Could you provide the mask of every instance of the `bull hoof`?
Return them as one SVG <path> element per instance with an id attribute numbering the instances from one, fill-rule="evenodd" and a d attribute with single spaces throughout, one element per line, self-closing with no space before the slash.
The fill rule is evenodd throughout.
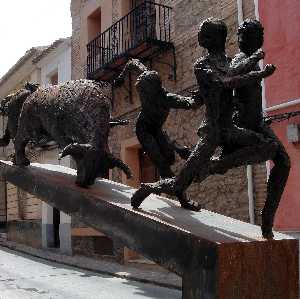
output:
<path id="1" fill-rule="evenodd" d="M 89 180 L 86 185 L 87 186 L 89 187 L 90 186 L 94 185 L 95 181 L 95 179 L 91 179 L 93 180 Z"/>
<path id="2" fill-rule="evenodd" d="M 11 162 L 14 164 L 12 165 L 16 165 L 16 159 L 14 154 L 11 159 Z"/>
<path id="3" fill-rule="evenodd" d="M 75 180 L 75 184 L 79 187 L 84 188 L 88 188 L 88 185 L 84 183 L 76 181 Z"/>
<path id="4" fill-rule="evenodd" d="M 145 199 L 147 197 L 152 193 L 152 190 L 150 186 L 146 184 L 141 184 L 141 186 L 133 195 L 131 199 L 131 206 L 135 209 L 139 208 L 139 207 L 141 204 Z"/>
<path id="5" fill-rule="evenodd" d="M 272 227 L 264 226 L 262 224 L 261 231 L 262 229 L 262 234 L 263 238 L 268 240 L 272 240 L 274 239 L 274 235 L 272 231 Z"/>
<path id="6" fill-rule="evenodd" d="M 30 164 L 30 160 L 26 158 L 20 159 L 16 159 L 15 155 L 12 160 L 13 164 L 19 166 L 29 166 Z"/>
<path id="7" fill-rule="evenodd" d="M 201 209 L 201 208 L 200 204 L 192 200 L 188 200 L 188 201 L 181 202 L 181 207 L 188 210 L 195 211 L 200 211 Z"/>

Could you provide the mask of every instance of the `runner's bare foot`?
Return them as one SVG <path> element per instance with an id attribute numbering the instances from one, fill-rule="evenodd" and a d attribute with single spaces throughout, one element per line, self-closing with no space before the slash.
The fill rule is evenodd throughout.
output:
<path id="1" fill-rule="evenodd" d="M 262 225 L 261 227 L 262 233 L 263 238 L 270 240 L 274 239 L 274 235 L 272 231 L 272 227 L 266 225 Z"/>

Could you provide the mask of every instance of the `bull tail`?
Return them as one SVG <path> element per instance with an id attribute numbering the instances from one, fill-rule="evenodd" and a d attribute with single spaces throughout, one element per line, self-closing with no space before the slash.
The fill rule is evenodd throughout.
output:
<path id="1" fill-rule="evenodd" d="M 113 156 L 112 154 L 108 153 L 107 156 L 107 158 L 109 162 L 109 168 L 113 169 L 114 168 L 116 167 L 123 171 L 126 175 L 128 179 L 132 178 L 133 176 L 131 171 L 128 165 L 126 164 L 121 160 Z"/>

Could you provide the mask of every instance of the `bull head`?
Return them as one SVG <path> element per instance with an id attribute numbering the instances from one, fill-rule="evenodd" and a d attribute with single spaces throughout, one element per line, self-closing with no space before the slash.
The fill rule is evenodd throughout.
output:
<path id="1" fill-rule="evenodd" d="M 5 116 L 7 116 L 8 112 L 8 107 L 9 103 L 13 96 L 14 95 L 9 95 L 7 96 L 0 101 L 0 115 Z"/>
<path id="2" fill-rule="evenodd" d="M 74 143 L 65 147 L 61 153 L 59 159 L 69 155 L 75 160 L 77 168 L 77 175 L 76 184 L 82 187 L 86 187 L 92 185 L 97 177 L 102 176 L 106 168 L 108 169 L 106 158 L 106 155 L 104 151 L 95 149 L 92 145 L 88 144 L 82 144 Z"/>

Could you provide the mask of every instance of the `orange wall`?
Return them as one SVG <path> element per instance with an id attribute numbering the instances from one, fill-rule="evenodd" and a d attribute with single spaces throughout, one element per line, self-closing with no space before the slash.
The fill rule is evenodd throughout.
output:
<path id="1" fill-rule="evenodd" d="M 300 0 L 259 0 L 259 12 L 260 18 L 265 28 L 265 43 L 264 48 L 266 52 L 266 56 L 265 63 L 274 63 L 278 68 L 275 74 L 270 78 L 266 80 L 266 97 L 268 102 L 268 106 L 272 106 L 284 102 L 300 98 L 300 69 L 299 65 L 300 61 Z"/>

